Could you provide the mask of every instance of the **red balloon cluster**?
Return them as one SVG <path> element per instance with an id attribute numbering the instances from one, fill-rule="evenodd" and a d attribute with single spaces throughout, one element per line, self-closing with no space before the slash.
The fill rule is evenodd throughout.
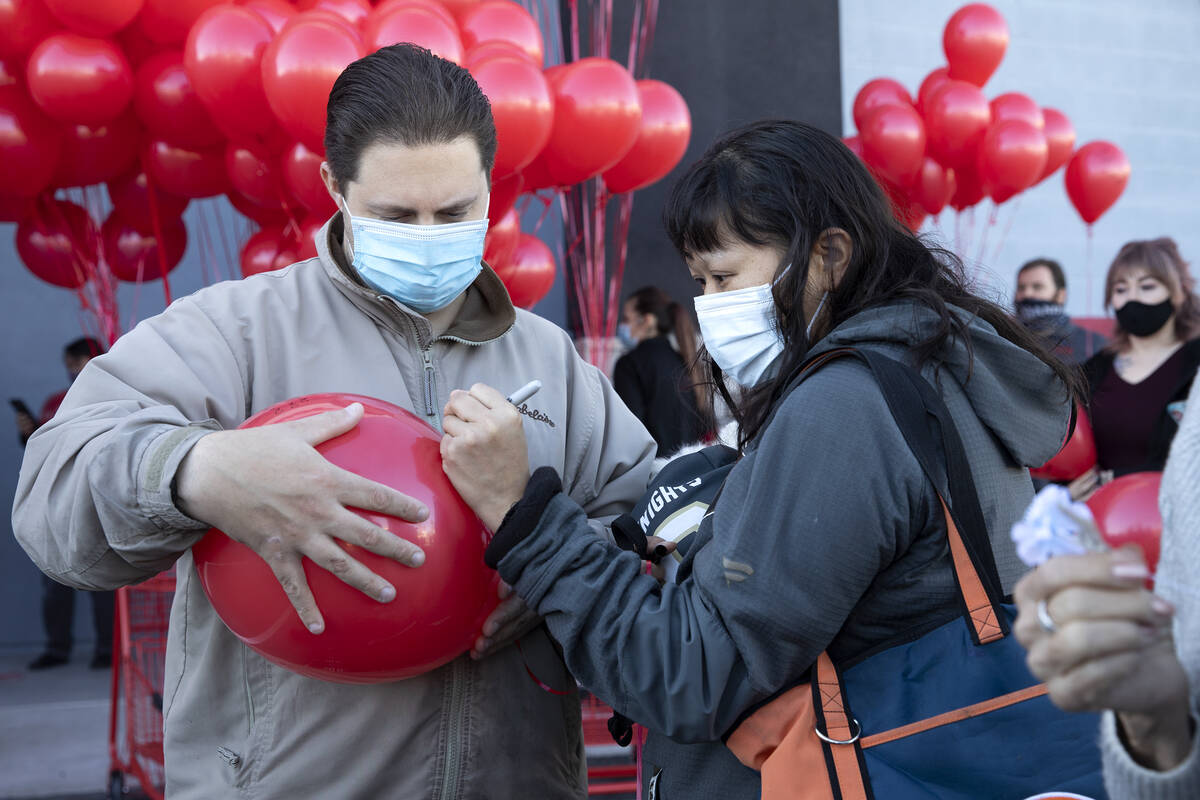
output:
<path id="1" fill-rule="evenodd" d="M 1063 112 L 1041 107 L 1024 93 L 1010 92 L 988 99 L 982 89 L 1002 61 L 1009 39 L 1008 25 L 998 11 L 984 3 L 971 3 L 954 12 L 943 31 L 943 47 L 948 65 L 934 70 L 921 82 L 915 101 L 903 85 L 887 77 L 867 82 L 855 98 L 852 115 L 859 134 L 843 140 L 868 166 L 891 200 L 896 217 L 916 230 L 928 214 L 937 215 L 948 204 L 959 212 L 989 197 L 998 205 L 1042 181 L 1066 164 L 1066 187 L 1070 199 L 1086 223 L 1091 224 L 1112 205 L 1123 191 L 1131 167 L 1116 145 L 1095 141 L 1075 151 L 1075 131 Z"/>
<path id="2" fill-rule="evenodd" d="M 201 584 L 217 613 L 235 635 L 270 661 L 309 677 L 345 683 L 369 683 L 400 680 L 438 667 L 469 649 L 498 601 L 499 576 L 482 561 L 488 537 L 482 524 L 449 483 L 441 468 L 440 435 L 416 416 L 390 403 L 356 395 L 326 394 L 296 398 L 264 410 L 243 423 L 243 428 L 290 421 L 361 402 L 366 415 L 355 429 L 316 448 L 334 465 L 397 489 L 427 505 L 431 515 L 423 522 L 414 524 L 378 514 L 355 512 L 392 534 L 419 544 L 426 556 L 423 566 L 412 569 L 349 544 L 341 544 L 352 556 L 394 585 L 398 596 L 390 603 L 380 603 L 305 560 L 306 578 L 327 624 L 321 635 L 310 634 L 298 618 L 266 562 L 248 548 L 214 529 L 191 549 Z"/>
<path id="3" fill-rule="evenodd" d="M 243 265 L 247 274 L 314 251 L 307 235 L 336 210 L 320 177 L 327 96 L 338 75 L 351 61 L 396 42 L 413 42 L 469 69 L 491 102 L 498 136 L 490 217 L 497 224 L 513 206 L 520 191 L 565 187 L 601 175 L 610 193 L 635 191 L 661 179 L 680 162 L 692 132 L 688 106 L 676 90 L 658 80 L 635 81 L 625 67 L 608 58 L 585 58 L 543 70 L 545 46 L 541 29 L 527 9 L 509 0 L 236 0 L 0 0 L 0 209 L 13 218 L 28 214 L 29 199 L 62 187 L 116 183 L 111 231 L 135 231 L 139 237 L 163 238 L 166 246 L 132 246 L 130 235 L 100 237 L 101 246 L 121 241 L 119 260 L 135 251 L 161 261 L 156 269 L 134 269 L 124 260 L 117 275 L 159 275 L 179 248 L 179 214 L 188 199 L 227 195 L 237 209 L 264 227 L 243 250 Z M 515 235 L 509 247 L 490 247 L 498 273 L 517 274 Z M 142 187 L 140 194 L 125 190 L 133 181 Z M 528 285 L 513 294 L 528 299 Z M 156 198 L 155 216 L 145 200 Z"/>

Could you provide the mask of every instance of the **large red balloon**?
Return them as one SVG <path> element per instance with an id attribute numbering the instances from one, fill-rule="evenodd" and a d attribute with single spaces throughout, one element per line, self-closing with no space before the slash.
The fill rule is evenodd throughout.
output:
<path id="1" fill-rule="evenodd" d="M 1109 546 L 1115 549 L 1127 545 L 1135 545 L 1142 550 L 1146 564 L 1152 573 L 1157 569 L 1161 545 L 1162 519 L 1158 503 L 1162 472 L 1139 472 L 1125 475 L 1103 485 L 1086 501 L 1102 537 Z M 1153 587 L 1153 578 L 1146 583 Z"/>
<path id="2" fill-rule="evenodd" d="M 404 42 L 416 44 L 426 48 L 436 55 L 458 64 L 463 63 L 464 49 L 456 25 L 438 13 L 425 7 L 411 5 L 390 8 L 384 13 L 375 12 L 364 26 L 363 37 L 367 49 L 372 52 L 386 46 Z"/>
<path id="3" fill-rule="evenodd" d="M 137 25 L 144 34 L 153 41 L 165 44 L 181 45 L 186 39 L 192 27 L 205 11 L 229 0 L 146 0 L 137 21 Z"/>
<path id="4" fill-rule="evenodd" d="M 188 198 L 173 194 L 156 184 L 152 185 L 143 171 L 137 169 L 113 179 L 108 180 L 106 188 L 114 209 L 144 233 L 153 231 L 153 215 L 157 214 L 160 221 L 181 217 L 190 202 Z"/>
<path id="5" fill-rule="evenodd" d="M 512 175 L 502 179 L 495 179 L 494 172 L 489 200 L 488 218 L 493 224 L 505 216 L 513 207 L 524 186 L 525 181 L 521 174 Z"/>
<path id="6" fill-rule="evenodd" d="M 317 10 L 323 10 L 331 12 L 343 18 L 353 26 L 359 28 L 365 23 L 372 9 L 370 3 L 366 0 L 298 0 L 296 6 L 300 11 Z"/>
<path id="7" fill-rule="evenodd" d="M 484 260 L 495 269 L 500 265 L 507 265 L 511 260 L 517 246 L 521 234 L 520 225 L 520 219 L 515 209 L 510 209 L 503 217 L 490 223 L 485 241 Z"/>
<path id="8" fill-rule="evenodd" d="M 243 247 L 240 256 L 240 264 L 243 278 L 264 272 L 280 269 L 298 261 L 296 250 L 296 242 L 285 235 L 281 227 L 265 227 L 250 237 Z"/>
<path id="9" fill-rule="evenodd" d="M 202 198 L 221 194 L 228 190 L 229 182 L 225 166 L 225 147 L 198 149 L 182 148 L 160 140 L 149 142 L 145 156 L 145 161 L 153 179 L 167 191 L 183 197 Z"/>
<path id="10" fill-rule="evenodd" d="M 457 21 L 461 22 L 465 14 L 479 5 L 480 0 L 440 0 L 441 3 L 447 10 Z"/>
<path id="11" fill-rule="evenodd" d="M 924 114 L 929 151 L 943 165 L 957 168 L 975 164 L 977 150 L 985 135 L 991 120 L 991 112 L 987 99 L 978 87 L 962 81 L 949 80 L 930 95 Z"/>
<path id="12" fill-rule="evenodd" d="M 313 150 L 322 149 L 328 96 L 336 79 L 348 64 L 366 55 L 363 44 L 357 37 L 334 25 L 317 20 L 302 20 L 298 19 L 277 35 L 266 50 L 262 62 L 263 86 L 271 109 L 285 130 Z"/>
<path id="13" fill-rule="evenodd" d="M 412 414 L 390 403 L 356 395 L 324 394 L 287 401 L 250 417 L 242 428 L 284 422 L 343 407 L 356 400 L 364 405 L 366 415 L 354 430 L 316 447 L 333 464 L 400 490 L 424 503 L 431 513 L 426 521 L 414 524 L 379 514 L 357 512 L 395 535 L 421 545 L 426 561 L 418 568 L 406 567 L 353 545 L 340 543 L 348 553 L 395 586 L 397 596 L 391 603 L 379 603 L 306 560 L 304 564 L 306 578 L 327 625 L 320 636 L 306 631 L 264 559 L 215 530 L 191 548 L 200 582 L 221 619 L 244 642 L 272 662 L 309 677 L 345 683 L 367 683 L 397 680 L 428 672 L 470 649 L 488 615 L 497 606 L 499 577 L 482 562 L 488 536 L 482 525 L 455 491 L 441 469 L 440 434 Z"/>
<path id="14" fill-rule="evenodd" d="M 107 124 L 93 127 L 81 125 L 64 126 L 63 146 L 53 181 L 56 186 L 86 186 L 103 182 L 121 175 L 133 167 L 137 160 L 142 133 L 133 114 L 128 112 Z"/>
<path id="15" fill-rule="evenodd" d="M 114 210 L 100 229 L 106 261 L 113 275 L 121 280 L 129 282 L 141 282 L 159 279 L 163 273 L 159 252 L 159 242 L 154 233 L 143 232 L 139 226 L 124 218 L 120 211 Z M 181 219 L 176 217 L 161 220 L 159 226 L 165 246 L 164 251 L 167 272 L 173 270 L 181 261 L 186 250 L 187 240 L 186 227 Z"/>
<path id="16" fill-rule="evenodd" d="M 913 181 L 922 167 L 926 146 L 926 131 L 921 117 L 911 105 L 882 105 L 869 112 L 859 132 L 867 163 L 874 167 L 882 177 L 901 187 L 908 187 Z"/>
<path id="17" fill-rule="evenodd" d="M 460 28 L 464 47 L 468 49 L 480 43 L 495 40 L 508 41 L 520 47 L 540 66 L 544 60 L 544 44 L 540 28 L 529 12 L 519 5 L 509 0 L 487 0 L 466 10 L 460 18 Z"/>
<path id="18" fill-rule="evenodd" d="M 476 65 L 495 56 L 511 56 L 523 59 L 541 69 L 541 65 L 536 63 L 528 53 L 513 43 L 500 40 L 490 40 L 478 44 L 466 50 L 462 63 L 468 70 L 473 72 Z"/>
<path id="19" fill-rule="evenodd" d="M 641 117 L 640 101 L 636 83 L 625 68 L 610 59 L 590 57 L 568 64 L 554 67 L 546 71 L 555 99 L 555 119 L 549 141 L 537 161 L 543 161 L 555 185 L 565 186 L 579 182 L 611 168 L 629 152 L 637 138 Z"/>
<path id="20" fill-rule="evenodd" d="M 946 55 L 950 78 L 969 82 L 980 87 L 984 85 L 1002 61 L 1009 39 L 1008 27 L 1002 15 L 991 6 L 981 3 L 973 3 L 960 8 L 947 22 L 943 35 L 943 48 Z"/>
<path id="21" fill-rule="evenodd" d="M 923 158 L 921 169 L 913 185 L 911 192 L 913 199 L 929 214 L 938 215 L 950 201 L 954 194 L 956 185 L 955 173 L 953 169 L 943 167 L 934 159 L 927 156 Z"/>
<path id="22" fill-rule="evenodd" d="M 226 146 L 225 153 L 226 169 L 232 186 L 245 197 L 257 204 L 266 207 L 278 207 L 287 201 L 282 172 L 276 159 L 264 149 L 255 145 L 231 143 Z"/>
<path id="23" fill-rule="evenodd" d="M 637 137 L 632 148 L 616 165 L 602 174 L 608 190 L 613 193 L 635 191 L 656 182 L 666 176 L 680 162 L 689 144 L 691 133 L 691 116 L 686 102 L 680 93 L 668 84 L 654 80 L 640 80 L 637 85 L 642 111 L 642 119 Z"/>
<path id="24" fill-rule="evenodd" d="M 175 48 L 173 45 L 166 45 L 149 39 L 138 25 L 134 24 L 127 27 L 116 34 L 114 40 L 125 54 L 135 72 L 147 60 L 154 55 Z"/>
<path id="25" fill-rule="evenodd" d="M 235 210 L 264 229 L 273 228 L 292 230 L 299 223 L 296 219 L 296 210 L 288 210 L 278 206 L 268 208 L 257 204 L 245 197 L 235 190 L 231 190 L 225 194 Z M 294 250 L 294 241 L 291 248 Z"/>
<path id="26" fill-rule="evenodd" d="M 1043 465 L 1030 471 L 1033 477 L 1043 480 L 1066 483 L 1077 479 L 1097 464 L 1097 452 L 1093 433 L 1088 416 L 1082 408 L 1077 407 L 1075 428 L 1070 437 L 1063 445 L 1059 452 Z"/>
<path id="27" fill-rule="evenodd" d="M 134 90 L 132 68 L 124 53 L 111 40 L 90 38 L 71 33 L 58 33 L 44 40 L 31 54 L 26 74 L 30 95 L 47 114 L 61 121 L 75 124 L 102 125 L 116 118 L 129 103 Z"/>
<path id="28" fill-rule="evenodd" d="M 1072 203 L 1086 224 L 1092 224 L 1113 205 L 1123 192 L 1128 181 L 1131 171 L 1130 163 L 1119 147 L 1107 141 L 1095 141 L 1083 145 L 1071 158 L 1067 165 L 1065 177 L 1066 189 Z"/>
<path id="29" fill-rule="evenodd" d="M 979 159 L 981 176 L 993 200 L 998 204 L 1031 186 L 1039 180 L 1045 167 L 1048 150 L 1044 133 L 1030 123 L 1020 119 L 1008 119 L 991 124 L 980 147 Z"/>
<path id="30" fill-rule="evenodd" d="M 289 191 L 312 216 L 327 220 L 336 210 L 336 205 L 320 176 L 320 166 L 324 159 L 323 151 L 315 152 L 298 142 L 285 152 L 281 162 L 284 182 Z"/>
<path id="31" fill-rule="evenodd" d="M 23 222 L 32 212 L 33 203 L 30 198 L 4 194 L 0 194 L 0 222 Z"/>
<path id="32" fill-rule="evenodd" d="M 152 136 L 183 146 L 201 148 L 214 146 L 223 142 L 225 137 L 202 102 L 185 68 L 182 52 L 172 50 L 160 53 L 149 58 L 138 70 L 135 77 L 134 107 Z"/>
<path id="33" fill-rule="evenodd" d="M 1048 149 L 1047 163 L 1040 180 L 1043 180 L 1055 172 L 1069 160 L 1074 149 L 1076 135 L 1073 125 L 1065 114 L 1053 108 L 1043 108 L 1043 113 Z"/>
<path id="34" fill-rule="evenodd" d="M 919 87 L 916 107 L 920 113 L 925 114 L 929 99 L 935 91 L 950 79 L 947 67 L 939 67 L 928 74 Z"/>
<path id="35" fill-rule="evenodd" d="M 0 94 L 0 190 L 9 195 L 33 196 L 50 187 L 62 149 L 62 128 L 50 120 L 20 91 L 14 89 Z"/>
<path id="36" fill-rule="evenodd" d="M 987 195 L 976 165 L 972 164 L 954 168 L 955 180 L 955 187 L 950 202 L 951 207 L 960 212 L 980 202 Z"/>
<path id="37" fill-rule="evenodd" d="M 18 226 L 16 236 L 17 250 L 24 264 L 37 277 L 55 286 L 72 289 L 81 287 L 90 277 L 90 267 L 97 259 L 99 235 L 94 222 L 86 210 L 77 204 L 62 200 L 51 199 L 39 203 L 30 216 Z"/>
<path id="38" fill-rule="evenodd" d="M 184 53 L 184 64 L 197 94 L 217 124 L 233 138 L 266 136 L 276 126 L 273 117 L 266 112 L 267 106 L 262 80 L 262 61 L 264 52 L 274 36 L 273 28 L 263 17 L 251 9 L 221 5 L 205 12 L 192 28 L 188 36 Z"/>
<path id="39" fill-rule="evenodd" d="M 890 105 L 913 106 L 913 100 L 906 88 L 898 82 L 890 78 L 877 78 L 866 83 L 858 92 L 853 103 L 852 114 L 856 127 L 860 132 L 865 125 L 867 119 L 876 109 Z"/>
<path id="40" fill-rule="evenodd" d="M 524 308 L 531 308 L 547 294 L 554 282 L 556 268 L 554 258 L 548 246 L 533 234 L 520 233 L 517 245 L 508 264 L 502 264 L 497 270 L 497 274 L 505 284 L 514 305 Z"/>
<path id="41" fill-rule="evenodd" d="M 45 0 L 46 6 L 62 23 L 74 31 L 88 36 L 101 37 L 112 35 L 126 26 L 137 16 L 143 5 L 143 0 Z"/>
<path id="42" fill-rule="evenodd" d="M 59 29 L 59 23 L 44 5 L 42 0 L 0 0 L 0 57 L 23 57 L 29 54 L 39 43 Z"/>
<path id="43" fill-rule="evenodd" d="M 471 72 L 490 102 L 497 132 L 497 147 L 494 170 L 496 175 L 508 176 L 527 166 L 545 146 L 550 137 L 554 118 L 554 103 L 548 83 L 541 70 L 525 59 L 513 56 L 498 56 L 477 63 Z"/>
<path id="44" fill-rule="evenodd" d="M 285 0 L 238 0 L 241 6 L 255 13 L 270 25 L 274 34 L 280 32 L 287 24 L 299 12 Z"/>
<path id="45" fill-rule="evenodd" d="M 992 124 L 1009 119 L 1016 119 L 1029 123 L 1039 130 L 1045 130 L 1044 114 L 1040 106 L 1027 95 L 1016 92 L 1011 92 L 996 96 L 989 103 L 992 115 Z"/>
<path id="46" fill-rule="evenodd" d="M 454 15 L 445 4 L 436 0 L 384 0 L 376 5 L 372 15 L 377 16 L 387 14 L 396 9 L 403 8 L 418 8 L 435 14 L 445 21 L 457 34 L 459 29 L 457 20 Z M 370 24 L 370 19 L 363 28 Z"/>

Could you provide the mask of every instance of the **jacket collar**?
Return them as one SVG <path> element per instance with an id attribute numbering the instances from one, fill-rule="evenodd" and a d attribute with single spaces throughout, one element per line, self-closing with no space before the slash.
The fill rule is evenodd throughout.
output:
<path id="1" fill-rule="evenodd" d="M 341 213 L 335 213 L 316 236 L 318 256 L 331 282 L 361 310 L 382 324 L 394 330 L 403 319 L 406 333 L 409 326 L 416 332 L 419 346 L 426 347 L 433 339 L 432 328 L 428 320 L 418 312 L 364 284 L 346 258 L 342 244 L 343 220 Z M 467 297 L 457 316 L 443 335 L 437 338 L 472 344 L 481 344 L 496 339 L 508 332 L 515 325 L 516 312 L 504 284 L 485 261 L 480 274 L 466 290 Z"/>

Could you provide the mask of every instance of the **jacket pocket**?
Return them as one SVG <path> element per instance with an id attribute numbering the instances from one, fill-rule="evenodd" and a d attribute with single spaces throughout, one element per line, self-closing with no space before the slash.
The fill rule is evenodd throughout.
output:
<path id="1" fill-rule="evenodd" d="M 240 701 L 243 708 L 245 725 L 239 730 L 230 730 L 227 738 L 217 747 L 214 755 L 220 762 L 220 769 L 227 783 L 235 788 L 245 788 L 255 780 L 261 771 L 259 763 L 265 748 L 264 738 L 268 735 L 266 707 L 269 702 L 271 687 L 270 669 L 266 667 L 264 660 L 244 645 L 238 647 L 240 666 Z"/>

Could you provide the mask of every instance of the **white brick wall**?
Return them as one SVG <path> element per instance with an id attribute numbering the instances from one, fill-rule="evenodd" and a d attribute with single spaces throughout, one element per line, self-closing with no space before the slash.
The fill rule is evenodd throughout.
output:
<path id="1" fill-rule="evenodd" d="M 1106 138 L 1123 148 L 1132 165 L 1132 175 L 1123 196 L 1095 225 L 1090 257 L 1084 227 L 1066 195 L 1061 172 L 1000 207 L 979 271 L 981 279 L 1007 299 L 1019 264 L 1040 254 L 1058 259 L 1067 271 L 1071 314 L 1101 313 L 1103 280 L 1109 262 L 1124 241 L 1172 235 L 1200 276 L 1200 2 L 1192 0 L 991 0 L 1008 22 L 1011 40 L 1004 60 L 983 91 L 990 97 L 1008 91 L 1023 91 L 1041 104 L 1061 109 L 1074 123 L 1079 143 Z M 945 22 L 966 0 L 840 0 L 844 127 L 853 130 L 851 110 L 855 93 L 870 78 L 889 75 L 914 90 L 929 71 L 945 62 L 940 40 Z M 978 256 L 982 228 L 992 207 L 989 199 L 976 208 L 974 235 L 960 253 L 971 262 Z M 954 244 L 954 210 L 946 209 L 939 220 L 947 242 Z M 925 230 L 937 233 L 940 228 L 927 222 Z M 1011 222 L 1011 233 L 1001 236 Z"/>

